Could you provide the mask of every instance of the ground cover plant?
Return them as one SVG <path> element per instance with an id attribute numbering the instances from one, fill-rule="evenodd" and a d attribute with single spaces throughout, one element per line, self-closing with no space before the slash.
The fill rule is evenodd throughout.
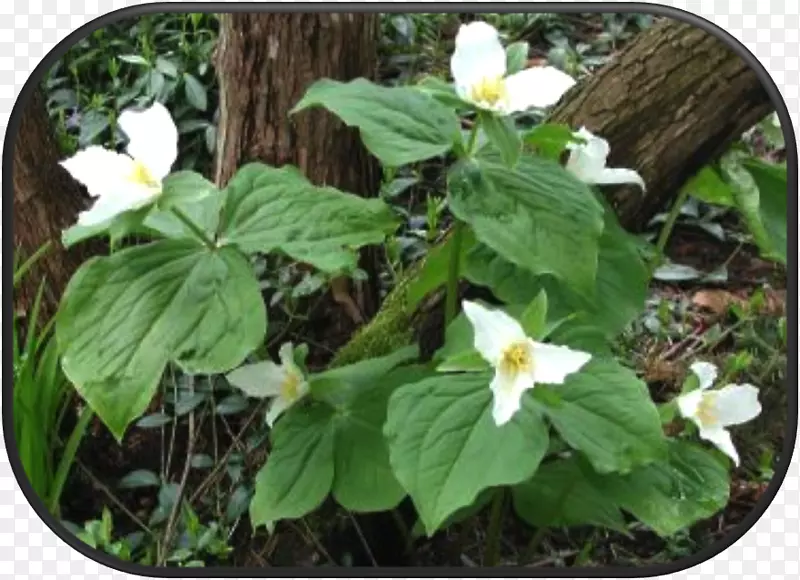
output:
<path id="1" fill-rule="evenodd" d="M 226 105 L 214 68 L 221 24 L 212 14 L 164 14 L 119 21 L 77 43 L 41 82 L 64 169 L 91 197 L 54 242 L 73 249 L 102 241 L 107 246 L 76 268 L 60 296 L 52 328 L 37 333 L 36 307 L 21 318 L 30 325 L 15 346 L 15 395 L 27 414 L 34 405 L 49 427 L 43 442 L 20 419 L 15 434 L 20 452 L 38 445 L 24 469 L 48 508 L 82 542 L 127 561 L 156 566 L 638 566 L 680 559 L 724 537 L 750 511 L 780 463 L 786 426 L 787 165 L 781 127 L 772 109 L 689 177 L 637 232 L 623 224 L 608 192 L 645 197 L 656 187 L 634 163 L 622 163 L 601 127 L 555 121 L 550 113 L 660 22 L 640 14 L 384 14 L 377 24 L 378 75 L 316 77 L 286 109 L 289 124 L 311 113 L 338 118 L 381 171 L 373 196 L 309 179 L 306 163 L 268 162 L 257 153 L 236 164 L 224 184 L 217 179 Z M 376 314 L 343 340 L 318 312 L 342 280 L 376 284 L 381 303 Z M 368 272 L 362 256 L 377 250 L 378 268 Z"/>

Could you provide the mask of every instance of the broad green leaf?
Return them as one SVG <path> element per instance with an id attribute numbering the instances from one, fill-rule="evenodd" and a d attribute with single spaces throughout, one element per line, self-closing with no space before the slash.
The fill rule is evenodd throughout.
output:
<path id="1" fill-rule="evenodd" d="M 199 373 L 222 372 L 235 367 L 262 341 L 266 331 L 266 313 L 259 287 L 248 262 L 234 247 L 221 248 L 213 252 L 191 240 L 165 240 L 123 250 L 110 256 L 93 258 L 82 266 L 68 284 L 56 320 L 56 335 L 66 375 L 119 441 L 128 424 L 142 414 L 149 404 L 167 363 L 173 360 Z"/>
<path id="2" fill-rule="evenodd" d="M 192 107 L 201 111 L 206 111 L 208 105 L 206 89 L 198 79 L 189 73 L 184 73 L 184 90 L 186 99 Z"/>
<path id="3" fill-rule="evenodd" d="M 525 133 L 522 137 L 522 141 L 526 145 L 534 148 L 540 156 L 554 161 L 558 161 L 570 142 L 582 141 L 573 134 L 573 129 L 567 125 L 563 124 L 542 124 L 534 127 Z"/>
<path id="4" fill-rule="evenodd" d="M 201 199 L 179 203 L 176 207 L 181 211 L 211 239 L 215 237 L 220 219 L 220 214 L 225 197 L 222 192 L 217 192 Z M 142 224 L 143 231 L 155 235 L 170 238 L 199 238 L 182 221 L 178 219 L 170 209 L 160 209 L 156 206 L 146 217 Z"/>
<path id="5" fill-rule="evenodd" d="M 621 227 L 612 211 L 608 210 L 604 213 L 605 226 L 599 241 L 597 273 L 593 298 L 587 299 L 553 276 L 547 275 L 537 276 L 505 259 L 486 245 L 476 245 L 467 256 L 464 274 L 473 283 L 489 287 L 498 298 L 509 304 L 528 304 L 542 289 L 548 293 L 548 319 L 557 320 L 578 313 L 574 319 L 564 323 L 552 336 L 554 341 L 563 340 L 563 336 L 589 332 L 594 336 L 590 342 L 594 344 L 599 337 L 601 343 L 617 334 L 643 310 L 648 288 L 648 270 L 639 252 L 635 238 Z"/>
<path id="6" fill-rule="evenodd" d="M 743 166 L 752 176 L 759 190 L 759 202 L 760 218 L 770 242 L 770 250 L 768 255 L 773 256 L 783 264 L 787 263 L 788 190 L 787 175 L 787 169 L 785 165 L 769 164 L 757 159 L 751 159 L 743 161 Z"/>
<path id="7" fill-rule="evenodd" d="M 525 69 L 527 66 L 529 50 L 529 43 L 525 41 L 520 41 L 509 44 L 506 48 L 506 74 L 511 75 Z"/>
<path id="8" fill-rule="evenodd" d="M 211 195 L 219 195 L 217 188 L 200 174 L 190 170 L 184 170 L 171 173 L 163 180 L 163 190 L 158 199 L 158 207 L 164 208 L 197 202 Z"/>
<path id="9" fill-rule="evenodd" d="M 449 266 L 455 246 L 454 236 L 450 235 L 444 242 L 436 246 L 427 254 L 421 266 L 405 289 L 406 304 L 409 309 L 413 309 L 428 295 L 447 283 L 449 271 Z M 461 240 L 459 251 L 459 271 L 463 272 L 466 265 L 466 256 L 476 242 L 474 235 L 470 229 L 462 228 Z"/>
<path id="10" fill-rule="evenodd" d="M 76 224 L 63 231 L 61 241 L 65 248 L 70 248 L 78 243 L 94 237 L 107 236 L 113 245 L 120 240 L 140 230 L 143 221 L 151 210 L 153 205 L 124 212 L 102 223 L 90 226 L 85 226 Z"/>
<path id="11" fill-rule="evenodd" d="M 317 187 L 304 178 L 297 170 L 289 168 L 278 169 L 259 163 L 252 163 L 241 167 L 226 187 L 220 238 L 220 242 L 236 244 L 246 253 L 280 251 L 299 261 L 309 263 L 326 272 L 334 273 L 355 269 L 357 262 L 356 249 L 367 244 L 377 244 L 396 229 L 398 222 L 390 207 L 378 199 L 366 199 L 328 187 Z"/>
<path id="12" fill-rule="evenodd" d="M 598 240 L 603 230 L 603 208 L 588 187 L 573 177 L 557 164 L 547 160 L 526 156 L 521 157 L 513 171 L 490 157 L 486 157 L 458 162 L 449 172 L 450 208 L 457 217 L 471 225 L 478 240 L 512 263 L 535 274 L 550 274 L 565 282 L 573 292 L 590 297 L 594 294 L 597 266 Z"/>
<path id="13" fill-rule="evenodd" d="M 323 405 L 313 405 L 301 409 L 293 408 L 276 422 L 272 436 L 272 450 L 265 464 L 256 477 L 254 494 L 250 504 L 250 518 L 254 527 L 265 525 L 284 519 L 294 519 L 302 517 L 321 505 L 331 489 L 334 477 L 334 467 L 333 408 Z"/>
<path id="14" fill-rule="evenodd" d="M 585 525 L 600 526 L 625 533 L 625 522 L 618 506 L 611 500 L 606 492 L 603 479 L 574 455 L 565 459 L 557 459 L 542 464 L 531 480 L 514 487 L 512 491 L 515 511 L 527 522 L 536 527 L 559 527 Z"/>
<path id="15" fill-rule="evenodd" d="M 741 151 L 733 151 L 722 157 L 721 169 L 726 178 L 732 185 L 735 202 L 755 242 L 765 257 L 786 263 L 787 190 L 785 167 L 782 171 L 777 166 L 772 170 L 768 164 L 760 164 Z"/>
<path id="16" fill-rule="evenodd" d="M 522 144 L 520 137 L 515 127 L 513 119 L 497 115 L 483 111 L 480 111 L 478 115 L 480 126 L 488 138 L 488 142 L 492 144 L 499 152 L 504 165 L 513 168 L 520 156 Z"/>
<path id="17" fill-rule="evenodd" d="M 689 192 L 694 197 L 707 203 L 729 207 L 735 205 L 732 187 L 724 181 L 714 167 L 707 166 L 702 169 L 683 186 L 684 190 Z"/>
<path id="18" fill-rule="evenodd" d="M 408 87 L 382 87 L 363 78 L 359 78 L 345 83 L 329 79 L 318 80 L 310 86 L 301 100 L 292 110 L 291 114 L 313 107 L 322 106 L 337 116 L 348 126 L 358 127 L 365 147 L 386 165 L 396 167 L 444 154 L 451 149 L 459 132 L 459 121 L 453 110 L 422 91 Z"/>
<path id="19" fill-rule="evenodd" d="M 460 353 L 448 357 L 435 368 L 439 372 L 472 372 L 488 370 L 490 365 L 473 347 Z"/>
<path id="20" fill-rule="evenodd" d="M 400 387 L 390 398 L 387 421 L 384 430 L 389 442 L 391 464 L 398 479 L 411 497 L 428 534 L 432 535 L 450 515 L 474 502 L 480 492 L 490 487 L 517 484 L 533 476 L 548 446 L 548 429 L 531 405 L 525 404 L 509 423 L 498 428 L 491 415 L 492 397 L 489 387 L 490 373 L 459 375 L 442 375 Z"/>
<path id="21" fill-rule="evenodd" d="M 606 492 L 608 499 L 630 513 L 661 536 L 669 536 L 715 514 L 726 506 L 729 498 L 730 483 L 727 468 L 705 448 L 686 441 L 670 441 L 668 448 L 668 460 L 649 465 L 624 476 L 607 476 Z"/>
<path id="22" fill-rule="evenodd" d="M 460 98 L 455 89 L 454 85 L 434 76 L 428 75 L 422 77 L 415 85 L 411 85 L 411 87 L 426 94 L 459 113 L 462 112 L 472 110 L 472 105 Z"/>
<path id="23" fill-rule="evenodd" d="M 546 292 L 543 288 L 530 303 L 526 307 L 519 320 L 526 334 L 530 337 L 539 340 L 544 336 L 547 326 L 548 301 Z"/>
<path id="24" fill-rule="evenodd" d="M 540 408 L 562 437 L 571 447 L 584 453 L 598 473 L 627 472 L 637 466 L 665 458 L 666 444 L 658 411 L 651 399 L 646 385 L 631 371 L 612 361 L 594 358 L 578 372 L 569 375 L 564 383 L 556 386 L 538 385 L 531 391 Z"/>

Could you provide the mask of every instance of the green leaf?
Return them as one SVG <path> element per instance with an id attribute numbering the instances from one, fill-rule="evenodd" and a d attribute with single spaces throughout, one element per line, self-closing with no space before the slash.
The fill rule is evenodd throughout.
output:
<path id="1" fill-rule="evenodd" d="M 608 498 L 630 513 L 661 536 L 669 536 L 715 514 L 726 506 L 729 498 L 730 483 L 727 468 L 706 449 L 687 441 L 670 441 L 668 460 L 643 467 L 625 476 L 609 476 L 606 491 Z"/>
<path id="2" fill-rule="evenodd" d="M 278 169 L 259 163 L 252 163 L 241 167 L 226 187 L 220 238 L 220 242 L 237 244 L 245 253 L 280 251 L 299 261 L 308 263 L 326 272 L 333 273 L 355 269 L 357 262 L 356 250 L 361 246 L 380 243 L 395 230 L 399 223 L 389 206 L 379 199 L 366 199 L 328 187 L 317 187 L 304 178 L 295 168 Z"/>
<path id="3" fill-rule="evenodd" d="M 431 75 L 425 75 L 416 84 L 410 87 L 422 92 L 432 97 L 448 107 L 453 109 L 457 112 L 471 110 L 474 106 L 459 97 L 453 84 Z"/>
<path id="4" fill-rule="evenodd" d="M 787 192 L 785 168 L 782 173 L 780 168 L 769 169 L 769 165 L 758 163 L 741 151 L 731 151 L 721 159 L 721 169 L 727 180 L 731 183 L 736 204 L 755 242 L 765 257 L 786 263 Z"/>
<path id="5" fill-rule="evenodd" d="M 206 111 L 208 103 L 207 102 L 207 93 L 205 88 L 197 78 L 188 73 L 184 73 L 184 90 L 186 99 L 192 107 L 201 111 Z"/>
<path id="6" fill-rule="evenodd" d="M 129 423 L 141 415 L 148 406 L 168 362 L 174 361 L 196 373 L 222 372 L 235 367 L 262 341 L 266 331 L 266 313 L 259 287 L 248 262 L 234 247 L 222 248 L 212 252 L 190 240 L 164 240 L 150 244 L 132 247 L 106 257 L 96 257 L 86 262 L 70 280 L 56 318 L 56 334 L 65 374 L 119 441 Z"/>
<path id="7" fill-rule="evenodd" d="M 294 407 L 276 422 L 273 432 L 272 450 L 265 465 L 256 476 L 254 495 L 250 504 L 250 518 L 254 527 L 265 525 L 284 519 L 294 519 L 302 517 L 320 506 L 331 489 L 334 476 L 333 425 L 331 421 L 334 411 L 331 407 L 323 405 L 304 407 L 300 413 Z"/>
<path id="8" fill-rule="evenodd" d="M 190 170 L 181 170 L 169 174 L 163 181 L 163 190 L 158 199 L 158 206 L 163 209 L 184 204 L 192 204 L 212 195 L 219 195 L 217 188 L 200 174 Z"/>
<path id="9" fill-rule="evenodd" d="M 473 348 L 448 357 L 435 368 L 439 372 L 474 372 L 487 370 L 491 367 L 488 362 Z"/>
<path id="10" fill-rule="evenodd" d="M 161 481 L 158 475 L 149 470 L 141 469 L 130 472 L 119 481 L 118 486 L 121 489 L 135 489 L 145 487 L 157 487 L 161 485 Z"/>
<path id="11" fill-rule="evenodd" d="M 603 479 L 596 474 L 577 457 L 573 455 L 565 459 L 558 459 L 542 464 L 532 479 L 512 488 L 514 509 L 526 522 L 536 527 L 562 527 L 582 525 L 599 526 L 625 533 L 625 521 L 619 508 L 607 495 Z"/>
<path id="12" fill-rule="evenodd" d="M 454 236 L 450 235 L 444 242 L 433 247 L 424 259 L 424 261 L 413 278 L 405 288 L 406 304 L 409 309 L 413 309 L 428 295 L 447 283 L 450 262 L 455 245 Z M 476 243 L 475 237 L 471 230 L 464 228 L 462 232 L 462 237 L 460 246 L 459 271 L 463 272 L 466 265 L 466 257 L 469 251 Z"/>
<path id="13" fill-rule="evenodd" d="M 530 337 L 537 340 L 541 340 L 547 328 L 547 319 L 548 305 L 547 294 L 543 288 L 528 305 L 523 312 L 519 321 L 526 334 Z"/>
<path id="14" fill-rule="evenodd" d="M 396 167 L 444 154 L 451 149 L 459 133 L 459 121 L 453 110 L 425 93 L 409 87 L 381 87 L 361 77 L 345 83 L 329 79 L 317 80 L 289 114 L 320 105 L 338 116 L 345 124 L 359 128 L 365 147 L 385 165 Z"/>
<path id="15" fill-rule="evenodd" d="M 102 223 L 90 226 L 74 225 L 62 232 L 62 243 L 65 248 L 70 248 L 78 243 L 94 237 L 108 235 L 113 245 L 123 238 L 140 230 L 142 223 L 151 210 L 152 204 L 147 207 L 126 211 Z"/>
<path id="16" fill-rule="evenodd" d="M 525 41 L 520 41 L 509 44 L 506 48 L 506 74 L 511 75 L 525 69 L 527 66 L 529 50 L 529 43 Z"/>
<path id="17" fill-rule="evenodd" d="M 514 167 L 521 153 L 522 142 L 516 129 L 512 118 L 504 117 L 483 111 L 479 111 L 479 118 L 480 126 L 486 135 L 489 142 L 499 151 L 503 164 L 508 167 Z"/>
<path id="18" fill-rule="evenodd" d="M 732 188 L 729 184 L 725 182 L 716 170 L 712 166 L 707 166 L 702 169 L 684 185 L 682 189 L 689 192 L 692 196 L 707 203 L 730 207 L 735 205 L 735 201 Z"/>
<path id="19" fill-rule="evenodd" d="M 533 475 L 548 446 L 548 434 L 546 426 L 531 405 L 524 405 L 509 423 L 499 428 L 491 417 L 492 396 L 489 386 L 491 375 L 487 374 L 443 375 L 400 387 L 390 398 L 387 421 L 384 430 L 389 442 L 391 464 L 397 477 L 411 497 L 428 534 L 432 535 L 448 517 L 459 509 L 471 505 L 482 490 L 490 487 L 517 484 Z"/>
<path id="20" fill-rule="evenodd" d="M 754 158 L 743 161 L 743 166 L 749 171 L 759 190 L 759 214 L 770 243 L 770 251 L 767 253 L 785 265 L 787 261 L 788 191 L 786 166 L 766 163 Z"/>
<path id="21" fill-rule="evenodd" d="M 570 375 L 562 385 L 552 386 L 538 385 L 531 391 L 540 408 L 567 444 L 585 454 L 597 472 L 601 473 L 614 472 L 627 472 L 635 467 L 666 457 L 666 444 L 658 411 L 651 399 L 646 385 L 631 371 L 612 361 L 594 358 L 579 371 Z"/>
<path id="22" fill-rule="evenodd" d="M 540 156 L 557 162 L 569 143 L 580 141 L 574 136 L 572 127 L 565 124 L 542 124 L 534 127 L 525 133 L 522 138 L 524 144 L 534 148 Z"/>
<path id="23" fill-rule="evenodd" d="M 486 245 L 476 245 L 467 256 L 463 275 L 474 283 L 489 287 L 498 298 L 509 304 L 529 304 L 541 290 L 546 291 L 548 299 L 548 319 L 559 320 L 577 313 L 573 319 L 565 322 L 551 335 L 553 341 L 580 348 L 589 344 L 604 344 L 606 340 L 615 336 L 643 311 L 648 289 L 648 270 L 638 249 L 637 240 L 620 226 L 613 212 L 608 208 L 604 213 L 605 225 L 598 243 L 598 264 L 594 293 L 591 299 L 585 298 L 561 281 L 550 275 L 537 276 L 505 259 Z M 566 342 L 566 337 L 580 337 L 584 344 Z"/>
<path id="24" fill-rule="evenodd" d="M 181 211 L 211 239 L 215 237 L 220 220 L 220 213 L 225 197 L 223 193 L 218 191 L 208 196 L 195 200 L 177 203 L 175 207 Z M 200 239 L 189 228 L 168 209 L 161 209 L 156 206 L 146 217 L 142 224 L 144 230 L 155 235 L 170 238 L 187 238 Z"/>
<path id="25" fill-rule="evenodd" d="M 471 225 L 478 240 L 496 252 L 506 260 L 535 274 L 550 274 L 564 281 L 574 292 L 591 297 L 594 293 L 597 264 L 598 243 L 603 227 L 603 208 L 590 190 L 556 163 L 538 158 L 522 156 L 513 170 L 489 158 L 459 161 L 449 172 L 450 210 L 460 219 Z"/>

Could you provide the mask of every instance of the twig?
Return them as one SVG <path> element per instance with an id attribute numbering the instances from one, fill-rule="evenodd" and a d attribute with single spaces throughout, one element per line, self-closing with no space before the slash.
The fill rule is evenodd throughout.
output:
<path id="1" fill-rule="evenodd" d="M 188 441 L 187 445 L 186 458 L 176 498 L 168 519 L 161 548 L 161 553 L 158 559 L 159 565 L 164 566 L 171 545 L 177 518 L 182 503 L 183 497 L 191 468 L 191 461 L 196 439 L 195 430 L 195 414 L 193 409 L 189 414 L 188 421 Z M 191 376 L 188 377 L 190 395 L 194 393 L 194 378 Z"/>
<path id="2" fill-rule="evenodd" d="M 194 504 L 213 482 L 217 475 L 223 470 L 228 459 L 248 428 L 249 428 L 255 417 L 263 411 L 263 407 L 266 405 L 266 401 L 261 401 L 249 416 L 239 433 L 228 447 L 225 453 L 220 460 L 214 467 L 202 483 L 198 487 L 190 499 L 190 503 Z"/>
<path id="3" fill-rule="evenodd" d="M 285 520 L 285 523 L 297 533 L 301 535 L 306 542 L 311 542 L 316 548 L 328 561 L 332 566 L 337 566 L 336 562 L 318 539 L 309 526 L 305 519 L 300 519 L 301 522 L 306 529 L 306 533 L 301 529 L 291 520 Z"/>
<path id="4" fill-rule="evenodd" d="M 149 535 L 153 536 L 152 530 L 139 518 L 131 511 L 111 492 L 109 488 L 102 483 L 77 457 L 74 464 L 91 480 L 93 486 L 100 491 L 118 508 L 126 515 L 140 528 Z"/>
<path id="5" fill-rule="evenodd" d="M 370 560 L 373 567 L 379 567 L 377 561 L 374 556 L 366 538 L 363 533 L 360 526 L 355 518 L 351 512 L 347 509 L 347 514 L 353 524 L 357 534 Z"/>

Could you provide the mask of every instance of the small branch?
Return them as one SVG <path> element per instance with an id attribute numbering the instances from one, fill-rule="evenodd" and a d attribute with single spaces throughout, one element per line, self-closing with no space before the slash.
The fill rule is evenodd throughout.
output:
<path id="1" fill-rule="evenodd" d="M 368 543 L 361 529 L 361 528 L 353 514 L 348 510 L 347 514 L 353 524 L 357 534 L 370 560 L 373 567 L 380 567 L 376 560 Z"/>

